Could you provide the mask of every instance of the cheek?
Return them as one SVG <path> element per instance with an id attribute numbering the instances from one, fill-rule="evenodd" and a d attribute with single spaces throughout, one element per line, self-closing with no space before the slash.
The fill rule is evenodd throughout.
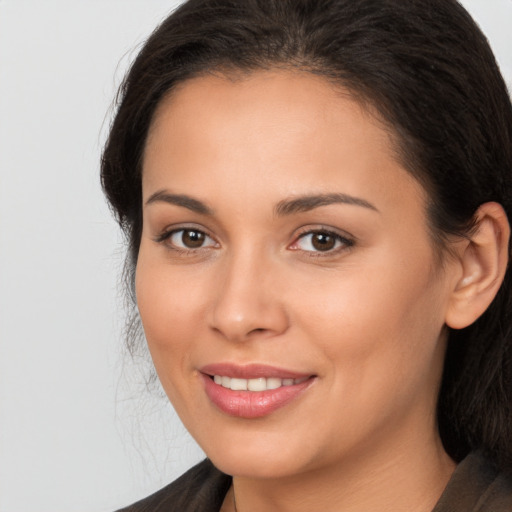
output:
<path id="1" fill-rule="evenodd" d="M 428 271 L 430 263 L 419 258 L 408 264 L 385 265 L 385 255 L 381 254 L 382 269 L 379 265 L 364 265 L 364 272 L 354 267 L 327 279 L 308 294 L 301 294 L 301 302 L 296 304 L 296 318 L 329 361 L 330 369 L 327 373 L 333 377 L 333 386 L 342 388 L 354 396 L 369 397 L 381 396 L 387 388 L 388 396 L 392 396 L 406 383 L 417 390 L 425 380 L 438 371 L 439 359 L 438 341 L 444 324 L 442 311 L 443 295 L 441 288 Z"/>
<path id="2" fill-rule="evenodd" d="M 202 314 L 201 290 L 196 282 L 184 279 L 181 272 L 173 272 L 171 267 L 165 262 L 153 257 L 150 251 L 146 252 L 143 243 L 140 250 L 135 280 L 137 303 L 147 343 L 157 372 L 167 392 L 168 381 L 182 375 L 188 366 L 189 342 L 193 333 L 197 331 L 198 322 Z"/>

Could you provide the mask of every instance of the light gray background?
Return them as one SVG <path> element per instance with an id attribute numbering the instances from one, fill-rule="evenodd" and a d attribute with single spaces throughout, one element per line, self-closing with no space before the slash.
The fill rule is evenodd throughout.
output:
<path id="1" fill-rule="evenodd" d="M 109 119 L 109 106 L 125 69 L 140 43 L 177 2 L 156 0 L 0 0 L 0 512 L 107 512 L 143 496 L 163 485 L 201 458 L 201 452 L 188 437 L 165 401 L 138 388 L 140 366 L 122 365 L 122 303 L 118 285 L 123 256 L 122 240 L 100 193 L 97 164 Z M 463 1 L 489 37 L 508 82 L 512 84 L 512 0 L 467 0 Z"/>

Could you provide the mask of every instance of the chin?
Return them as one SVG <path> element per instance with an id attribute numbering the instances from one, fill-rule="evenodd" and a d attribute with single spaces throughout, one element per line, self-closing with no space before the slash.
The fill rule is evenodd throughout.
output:
<path id="1" fill-rule="evenodd" d="M 235 442 L 235 436 L 226 436 L 227 443 L 220 439 L 212 446 L 203 446 L 208 457 L 219 470 L 229 475 L 240 477 L 257 479 L 280 478 L 303 472 L 308 467 L 307 455 L 304 451 L 304 447 L 298 447 L 295 442 L 290 442 L 289 436 L 285 439 L 268 439 L 268 436 L 262 435 L 261 438 L 252 441 L 246 439 Z"/>
<path id="2" fill-rule="evenodd" d="M 298 473 L 289 460 L 262 457 L 252 458 L 246 457 L 240 454 L 227 457 L 223 455 L 219 457 L 211 458 L 214 465 L 222 472 L 232 476 L 250 479 L 275 479 L 287 477 Z"/>

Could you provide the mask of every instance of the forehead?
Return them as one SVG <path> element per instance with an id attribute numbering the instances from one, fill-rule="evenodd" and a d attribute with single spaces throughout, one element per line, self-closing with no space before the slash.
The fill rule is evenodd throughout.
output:
<path id="1" fill-rule="evenodd" d="M 143 169 L 143 185 L 145 196 L 159 188 L 189 188 L 193 184 L 198 194 L 242 198 L 251 201 L 275 196 L 275 200 L 294 194 L 329 191 L 334 187 L 341 187 L 340 192 L 356 195 L 378 193 L 390 202 L 406 192 L 421 196 L 420 187 L 398 162 L 390 133 L 376 115 L 358 101 L 347 91 L 334 86 L 325 79 L 309 73 L 279 70 L 258 72 L 233 78 L 219 75 L 207 75 L 185 81 L 162 101 L 156 112 L 147 141 Z"/>
<path id="2" fill-rule="evenodd" d="M 184 81 L 171 90 L 160 102 L 154 114 L 147 140 L 152 138 L 155 132 L 164 124 L 169 128 L 175 120 L 180 123 L 181 130 L 192 126 L 195 131 L 212 128 L 218 130 L 221 126 L 199 125 L 194 120 L 201 119 L 203 123 L 208 120 L 215 124 L 217 114 L 224 119 L 227 128 L 227 121 L 233 118 L 232 114 L 236 113 L 239 117 L 248 116 L 244 121 L 250 120 L 252 130 L 262 128 L 268 131 L 271 125 L 282 130 L 295 123 L 295 128 L 310 126 L 311 133 L 316 129 L 319 123 L 333 121 L 340 123 L 346 122 L 348 113 L 363 117 L 373 124 L 384 129 L 377 133 L 383 146 L 391 145 L 390 132 L 382 121 L 377 111 L 367 102 L 357 101 L 349 90 L 334 84 L 323 77 L 306 71 L 282 70 L 265 70 L 248 73 L 226 74 L 207 74 Z M 346 115 L 340 117 L 340 106 Z"/>

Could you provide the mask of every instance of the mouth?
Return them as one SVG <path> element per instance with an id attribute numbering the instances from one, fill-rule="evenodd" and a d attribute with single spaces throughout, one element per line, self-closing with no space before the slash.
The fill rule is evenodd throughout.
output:
<path id="1" fill-rule="evenodd" d="M 248 419 L 259 418 L 270 414 L 294 401 L 303 395 L 306 390 L 310 388 L 316 379 L 316 375 L 298 373 L 267 366 L 258 365 L 240 366 L 228 364 L 217 364 L 204 367 L 200 371 L 206 394 L 213 405 L 227 415 Z"/>

